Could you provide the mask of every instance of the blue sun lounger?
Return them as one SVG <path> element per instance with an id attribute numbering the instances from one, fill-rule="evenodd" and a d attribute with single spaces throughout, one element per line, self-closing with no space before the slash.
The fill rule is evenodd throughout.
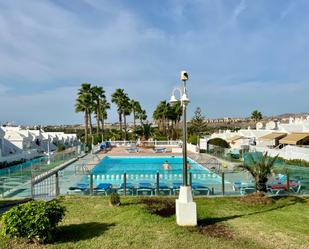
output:
<path id="1" fill-rule="evenodd" d="M 172 190 L 170 186 L 169 186 L 164 182 L 160 182 L 159 185 L 159 194 L 162 195 L 166 195 L 166 194 L 170 195 L 172 194 Z M 156 194 L 158 194 L 157 192 L 157 188 L 156 190 L 155 188 Z"/>
<path id="2" fill-rule="evenodd" d="M 180 186 L 184 185 L 183 184 L 182 182 L 173 182 L 171 188 L 172 192 L 174 195 L 178 194 L 180 190 Z"/>
<path id="3" fill-rule="evenodd" d="M 152 195 L 153 193 L 154 188 L 152 184 L 148 182 L 140 182 L 137 187 L 136 192 L 137 195 L 148 195 L 148 194 Z"/>
<path id="4" fill-rule="evenodd" d="M 211 193 L 210 189 L 206 186 L 202 184 L 198 183 L 192 183 L 193 196 L 194 195 L 201 195 L 201 194 L 205 195 L 209 195 Z"/>
<path id="5" fill-rule="evenodd" d="M 155 153 L 162 153 L 166 152 L 166 148 L 155 148 L 153 149 Z"/>
<path id="6" fill-rule="evenodd" d="M 131 183 L 126 183 L 126 194 L 131 195 L 133 195 L 134 191 L 133 191 L 134 189 L 134 185 Z M 121 195 L 125 194 L 124 193 L 124 183 L 121 183 L 120 188 L 117 189 L 117 193 Z"/>
<path id="7" fill-rule="evenodd" d="M 109 190 L 111 190 L 112 186 L 112 184 L 108 183 L 100 183 L 100 184 L 96 186 L 93 190 L 95 194 L 99 194 L 102 193 L 106 195 L 107 195 Z"/>
<path id="8" fill-rule="evenodd" d="M 89 190 L 89 185 L 85 183 L 81 183 L 77 184 L 77 186 L 68 187 L 70 188 L 68 190 L 70 191 L 67 193 L 73 193 L 78 194 L 76 193 L 81 193 L 85 194 L 85 192 Z"/>

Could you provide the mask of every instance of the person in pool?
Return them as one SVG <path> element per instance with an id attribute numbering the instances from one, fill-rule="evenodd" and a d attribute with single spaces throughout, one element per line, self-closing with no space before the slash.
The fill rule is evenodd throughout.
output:
<path id="1" fill-rule="evenodd" d="M 164 170 L 168 170 L 172 168 L 171 167 L 168 162 L 167 159 L 162 166 L 164 169 Z"/>

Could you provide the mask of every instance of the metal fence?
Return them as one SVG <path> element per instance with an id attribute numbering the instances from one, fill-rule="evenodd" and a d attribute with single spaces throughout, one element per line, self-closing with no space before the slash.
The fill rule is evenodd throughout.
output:
<path id="1" fill-rule="evenodd" d="M 156 172 L 152 170 L 147 170 L 147 164 L 137 166 L 145 169 L 141 172 L 140 170 L 135 170 L 129 165 L 130 170 L 120 172 L 98 172 L 88 170 L 84 162 L 76 162 L 73 168 L 67 170 L 63 170 L 59 176 L 59 190 L 61 195 L 108 195 L 114 192 L 124 195 L 147 195 L 151 196 L 162 195 L 178 195 L 180 186 L 182 185 L 183 174 L 181 169 L 175 170 L 171 169 L 166 171 L 161 169 Z M 219 165 L 220 163 L 216 161 L 209 161 L 199 164 L 204 166 L 207 165 L 208 170 L 200 169 L 189 170 L 189 181 L 195 196 L 202 195 L 224 195 L 239 196 L 248 194 L 256 191 L 255 181 L 251 175 L 245 171 L 230 171 Z M 299 194 L 297 195 L 309 194 L 309 169 L 306 169 L 306 174 L 299 172 L 293 172 L 288 171 L 284 174 L 275 174 L 269 177 L 267 184 L 268 191 L 267 195 L 280 195 Z M 179 164 L 177 168 L 182 168 Z"/>
<path id="2" fill-rule="evenodd" d="M 85 157 L 77 160 L 75 155 L 71 154 L 71 156 L 58 156 L 58 161 L 63 162 L 56 167 L 46 171 L 44 167 L 37 169 L 33 167 L 30 175 L 17 175 L 1 180 L 2 197 L 18 196 L 45 199 L 51 199 L 58 195 L 108 195 L 114 192 L 124 195 L 131 195 L 135 196 L 144 195 L 152 196 L 163 195 L 178 195 L 183 178 L 182 165 L 170 164 L 173 166 L 167 170 L 161 167 L 154 170 L 152 165 L 148 163 L 139 164 L 135 163 L 127 164 L 125 169 L 117 171 L 101 170 L 103 171 L 91 170 L 99 162 L 96 154 L 89 154 Z M 206 196 L 210 195 L 219 196 L 227 195 L 234 196 L 239 196 L 248 194 L 256 191 L 255 181 L 249 173 L 245 171 L 241 171 L 237 169 L 233 170 L 224 167 L 220 161 L 207 155 L 197 155 L 191 157 L 193 160 L 198 161 L 199 167 L 190 167 L 188 175 L 190 185 L 195 196 Z M 309 168 L 293 167 L 288 166 L 271 175 L 267 183 L 268 195 L 300 195 L 309 194 Z"/>
<path id="3" fill-rule="evenodd" d="M 83 148 L 74 147 L 68 150 L 54 154 L 49 157 L 46 156 L 31 160 L 18 165 L 13 166 L 0 170 L 0 195 L 2 198 L 11 197 L 29 197 L 41 194 L 39 190 L 43 190 L 43 186 L 54 185 L 55 180 L 53 180 L 54 176 L 61 169 L 57 169 L 71 160 L 83 154 Z M 55 193 L 55 191 L 46 191 L 44 192 L 51 192 Z"/>

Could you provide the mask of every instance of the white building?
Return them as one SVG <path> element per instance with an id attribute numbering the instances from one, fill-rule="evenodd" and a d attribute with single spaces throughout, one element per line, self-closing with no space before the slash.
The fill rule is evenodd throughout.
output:
<path id="1" fill-rule="evenodd" d="M 76 134 L 66 134 L 63 132 L 45 132 L 42 130 L 36 130 L 24 129 L 20 127 L 5 126 L 0 128 L 0 161 L 10 161 L 19 160 L 23 158 L 29 159 L 37 156 L 46 154 L 46 153 L 54 151 L 57 149 L 57 144 L 61 143 L 68 147 L 75 146 L 79 144 Z"/>
<path id="2" fill-rule="evenodd" d="M 230 144 L 231 148 L 237 149 L 241 149 L 243 145 L 249 145 L 251 150 L 266 152 L 267 150 L 272 155 L 278 155 L 288 159 L 298 159 L 309 160 L 309 116 L 306 118 L 298 118 L 296 119 L 290 118 L 288 123 L 271 122 L 264 124 L 258 122 L 255 129 L 242 129 L 236 132 L 232 132 L 228 130 L 221 132 L 212 134 L 210 138 L 220 138 L 226 140 Z"/>

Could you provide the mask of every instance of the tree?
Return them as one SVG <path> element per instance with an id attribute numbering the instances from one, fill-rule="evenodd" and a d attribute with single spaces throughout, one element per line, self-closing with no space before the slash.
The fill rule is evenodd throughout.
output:
<path id="1" fill-rule="evenodd" d="M 165 136 L 168 135 L 171 137 L 176 138 L 176 134 L 175 129 L 177 125 L 180 121 L 182 114 L 182 109 L 180 101 L 172 105 L 171 105 L 165 101 L 161 101 L 156 108 L 153 114 L 153 118 L 154 118 L 159 127 L 159 129 Z M 169 133 L 166 133 L 168 129 Z"/>
<path id="2" fill-rule="evenodd" d="M 117 105 L 117 110 L 119 118 L 119 130 L 122 131 L 122 113 L 123 115 L 122 108 L 122 104 L 125 93 L 124 94 L 124 89 L 116 89 L 116 90 L 112 95 L 112 102 Z"/>
<path id="3" fill-rule="evenodd" d="M 122 106 L 122 111 L 124 119 L 124 125 L 125 137 L 126 141 L 128 137 L 127 136 L 127 127 L 126 116 L 129 116 L 130 115 L 132 111 L 132 107 L 131 106 L 129 97 L 126 95 L 128 94 L 126 94 L 123 99 Z"/>
<path id="4" fill-rule="evenodd" d="M 142 112 L 142 110 L 141 106 L 139 102 L 132 99 L 131 98 L 130 104 L 132 109 L 133 119 L 133 128 L 135 131 L 136 127 L 136 119 L 138 116 L 138 114 Z"/>
<path id="5" fill-rule="evenodd" d="M 103 88 L 104 87 L 94 86 L 91 88 L 91 92 L 93 101 L 93 109 L 96 114 L 97 128 L 97 136 L 99 136 L 100 122 L 101 108 L 100 106 L 102 102 L 102 99 L 105 99 L 105 92 Z"/>
<path id="6" fill-rule="evenodd" d="M 254 110 L 251 114 L 251 118 L 254 122 L 258 122 L 258 121 L 262 120 L 263 117 L 261 112 L 257 110 Z"/>
<path id="7" fill-rule="evenodd" d="M 171 128 L 169 129 L 171 133 L 171 137 L 174 139 L 176 139 L 177 135 L 176 128 L 177 130 L 177 125 L 178 125 L 181 119 L 183 112 L 183 108 L 180 101 L 175 102 L 177 103 L 173 103 L 173 104 L 168 106 L 169 111 L 168 112 L 168 119 L 169 119 L 171 124 Z"/>
<path id="8" fill-rule="evenodd" d="M 137 134 L 142 137 L 143 140 L 148 140 L 149 138 L 153 133 L 153 127 L 152 129 L 151 124 L 145 123 L 147 124 L 142 124 L 142 125 L 137 127 L 136 131 L 136 135 Z"/>
<path id="9" fill-rule="evenodd" d="M 248 159 L 249 159 L 247 163 L 245 160 L 244 164 L 238 167 L 246 170 L 252 175 L 255 180 L 256 184 L 256 190 L 259 192 L 267 192 L 267 186 L 266 184 L 268 180 L 268 176 L 270 175 L 276 161 L 278 157 L 278 154 L 276 157 L 272 158 L 268 156 L 267 152 L 264 154 L 255 154 L 255 157 L 250 153 L 247 154 Z"/>
<path id="10" fill-rule="evenodd" d="M 91 112 L 92 104 L 92 95 L 90 91 L 91 89 L 91 84 L 87 83 L 83 83 L 78 91 L 78 95 L 76 101 L 75 108 L 75 112 L 82 112 L 84 113 L 85 133 L 85 144 L 89 143 L 88 142 L 88 131 L 89 117 Z"/>
<path id="11" fill-rule="evenodd" d="M 202 111 L 200 107 L 197 107 L 194 113 L 194 115 L 192 119 L 189 124 L 188 131 L 189 129 L 189 133 L 193 135 L 193 134 L 198 135 L 203 132 L 207 130 L 207 125 L 205 122 L 205 118 L 202 113 Z"/>
<path id="12" fill-rule="evenodd" d="M 141 123 L 141 125 L 143 125 L 143 121 L 147 120 L 147 117 L 146 110 L 141 110 L 137 115 L 139 116 L 137 116 Z"/>
<path id="13" fill-rule="evenodd" d="M 107 102 L 106 98 L 102 98 L 100 101 L 100 108 L 99 113 L 100 111 L 100 117 L 102 132 L 104 134 L 105 125 L 104 125 L 108 115 L 107 114 L 107 110 L 110 109 L 110 104 L 111 103 Z"/>
<path id="14" fill-rule="evenodd" d="M 127 138 L 126 118 L 126 116 L 130 115 L 131 112 L 130 99 L 126 93 L 125 94 L 124 89 L 116 89 L 116 90 L 112 95 L 112 102 L 116 104 L 117 106 L 117 110 L 119 117 L 119 127 L 121 132 L 122 130 L 122 117 L 124 118 L 124 122 L 125 138 Z"/>
<path id="15" fill-rule="evenodd" d="M 166 136 L 166 123 L 169 110 L 169 103 L 168 103 L 165 101 L 161 101 L 158 105 L 153 113 L 153 117 L 156 121 L 158 123 L 159 129 L 159 130 L 163 131 Z"/>

